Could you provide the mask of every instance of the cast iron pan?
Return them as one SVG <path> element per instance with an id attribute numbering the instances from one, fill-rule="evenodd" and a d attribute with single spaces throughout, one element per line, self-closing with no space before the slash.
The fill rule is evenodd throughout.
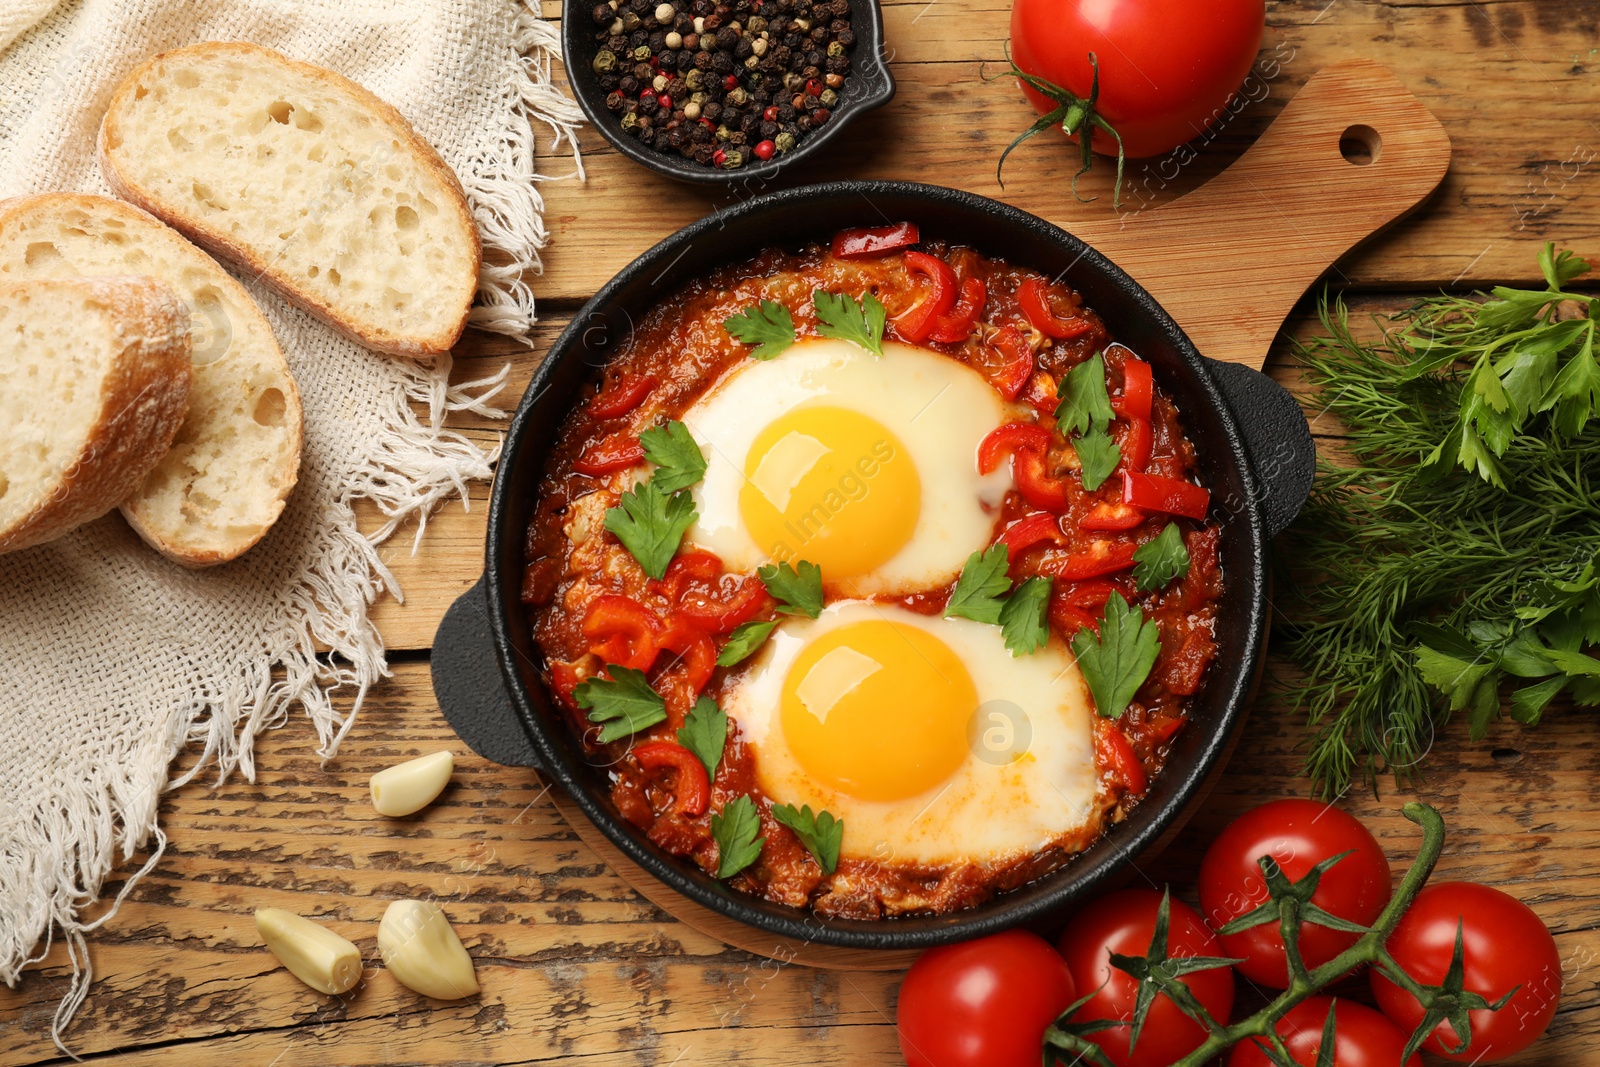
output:
<path id="1" fill-rule="evenodd" d="M 616 276 L 576 315 L 539 368 L 510 426 L 492 496 L 484 580 L 456 602 L 438 631 L 431 664 L 439 706 L 461 737 L 484 757 L 504 764 L 536 767 L 569 793 L 580 808 L 631 860 L 699 904 L 779 936 L 854 948 L 910 949 L 959 940 L 1041 920 L 1115 882 L 1124 863 L 1172 830 L 1230 750 L 1258 675 L 1267 628 L 1268 540 L 1292 521 L 1311 488 L 1315 451 L 1304 415 L 1289 393 L 1255 370 L 1204 359 L 1160 305 L 1117 266 L 1070 234 L 1032 215 L 993 200 L 955 190 L 911 183 L 850 181 L 808 186 L 772 194 L 712 214 L 655 246 Z M 536 489 L 557 429 L 598 367 L 631 342 L 633 324 L 680 282 L 774 246 L 825 240 L 838 228 L 905 220 L 917 222 L 924 232 L 1065 279 L 1104 318 L 1113 336 L 1152 363 L 1158 381 L 1174 397 L 1198 454 L 1203 481 L 1212 488 L 1212 517 L 1222 525 L 1220 555 L 1226 580 L 1217 623 L 1219 655 L 1192 707 L 1193 726 L 1180 733 L 1166 767 L 1141 803 L 1100 842 L 1059 870 L 970 910 L 940 917 L 821 922 L 813 916 L 732 891 L 688 861 L 663 852 L 617 814 L 604 771 L 586 762 L 538 675 L 539 656 L 518 596 Z"/>
<path id="2" fill-rule="evenodd" d="M 591 124 L 623 157 L 675 180 L 702 185 L 721 185 L 747 192 L 761 192 L 784 171 L 791 170 L 813 155 L 824 156 L 820 149 L 860 115 L 889 103 L 895 93 L 895 83 L 885 54 L 882 12 L 876 0 L 853 0 L 852 25 L 858 39 L 850 52 L 852 67 L 840 92 L 840 100 L 827 124 L 803 137 L 792 151 L 764 162 L 754 161 L 735 170 L 724 170 L 687 159 L 677 152 L 663 152 L 646 145 L 622 130 L 619 117 L 604 106 L 606 96 L 592 65 L 601 44 L 595 38 L 596 27 L 585 4 L 569 4 L 562 26 L 564 63 L 575 97 Z"/>

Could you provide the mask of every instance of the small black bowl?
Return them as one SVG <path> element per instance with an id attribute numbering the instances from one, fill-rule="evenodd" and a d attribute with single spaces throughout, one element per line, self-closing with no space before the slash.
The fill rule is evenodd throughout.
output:
<path id="1" fill-rule="evenodd" d="M 1255 370 L 1205 359 L 1151 295 L 1102 255 L 1067 232 L 1009 205 L 958 190 L 900 182 L 845 181 L 784 190 L 720 210 L 667 238 L 626 267 L 578 312 L 540 365 L 507 432 L 491 501 L 484 579 L 452 606 L 436 636 L 430 665 L 439 706 L 459 735 L 477 752 L 499 763 L 540 767 L 624 854 L 667 885 L 707 908 L 780 937 L 851 948 L 913 949 L 975 937 L 1013 926 L 1043 924 L 1123 878 L 1135 857 L 1170 840 L 1222 770 L 1240 730 L 1261 668 L 1268 622 L 1268 541 L 1291 522 L 1310 490 L 1316 450 L 1300 406 L 1283 388 Z M 774 246 L 798 247 L 840 228 L 887 221 L 916 221 L 924 232 L 1065 280 L 1104 318 L 1114 336 L 1145 358 L 1184 416 L 1205 483 L 1212 487 L 1212 518 L 1223 527 L 1220 556 L 1226 578 L 1217 621 L 1218 656 L 1192 706 L 1190 726 L 1177 734 L 1167 765 L 1139 804 L 1099 842 L 1058 870 L 968 910 L 943 915 L 873 920 L 829 920 L 732 890 L 687 859 L 663 851 L 623 818 L 611 799 L 609 776 L 586 758 L 540 677 L 542 660 L 520 597 L 526 535 L 556 433 L 597 370 L 626 345 L 634 325 L 665 296 L 661 276 L 696 277 Z"/>
<path id="2" fill-rule="evenodd" d="M 583 4 L 569 2 L 564 9 L 562 22 L 563 56 L 569 82 L 580 106 L 594 127 L 626 158 L 672 179 L 701 185 L 742 184 L 769 180 L 811 156 L 836 136 L 859 115 L 887 104 L 895 96 L 895 82 L 884 54 L 883 16 L 876 0 L 851 0 L 852 24 L 857 39 L 850 53 L 851 69 L 840 92 L 840 103 L 822 129 L 809 133 L 789 152 L 764 162 L 754 162 L 730 171 L 698 163 L 679 154 L 659 152 L 621 131 L 619 119 L 605 107 L 606 92 L 601 88 L 592 64 L 600 46 L 594 35 L 596 28 Z"/>

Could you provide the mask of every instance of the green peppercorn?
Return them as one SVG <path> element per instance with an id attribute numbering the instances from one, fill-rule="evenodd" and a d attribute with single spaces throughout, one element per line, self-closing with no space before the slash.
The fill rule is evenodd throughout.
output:
<path id="1" fill-rule="evenodd" d="M 822 106 L 831 109 L 837 106 L 839 97 L 837 92 L 832 89 L 825 89 L 823 93 L 818 98 Z"/>
<path id="2" fill-rule="evenodd" d="M 691 69 L 685 76 L 685 82 L 688 88 L 693 92 L 699 92 L 705 89 L 705 80 L 703 72 L 698 69 Z"/>
<path id="3" fill-rule="evenodd" d="M 749 100 L 749 93 L 742 87 L 737 87 L 727 93 L 725 100 L 729 104 L 736 107 L 742 107 L 746 106 Z"/>
<path id="4" fill-rule="evenodd" d="M 592 69 L 597 73 L 609 73 L 616 69 L 618 61 L 616 54 L 608 49 L 600 49 L 592 62 Z"/>
<path id="5" fill-rule="evenodd" d="M 718 141 L 726 141 L 732 136 L 732 132 L 727 126 L 719 125 L 716 131 L 716 137 Z"/>
<path id="6" fill-rule="evenodd" d="M 634 60 L 641 63 L 648 63 L 652 56 L 652 52 L 647 44 L 641 45 L 633 49 L 631 55 Z"/>
<path id="7" fill-rule="evenodd" d="M 722 165 L 724 169 L 735 169 L 741 167 L 744 162 L 744 154 L 742 150 L 735 149 L 726 152 Z"/>
<path id="8" fill-rule="evenodd" d="M 758 34 L 764 31 L 768 28 L 768 21 L 763 17 L 756 15 L 749 18 L 746 24 L 746 31 L 754 34 Z"/>
<path id="9" fill-rule="evenodd" d="M 629 111 L 624 113 L 620 121 L 620 125 L 624 131 L 632 132 L 639 127 L 639 116 L 634 111 Z"/>
<path id="10" fill-rule="evenodd" d="M 828 57 L 837 57 L 846 54 L 846 46 L 837 40 L 829 44 L 827 50 Z"/>
<path id="11" fill-rule="evenodd" d="M 776 150 L 780 153 L 784 153 L 794 148 L 797 142 L 796 138 L 791 133 L 785 132 L 781 132 L 775 139 L 775 144 Z"/>

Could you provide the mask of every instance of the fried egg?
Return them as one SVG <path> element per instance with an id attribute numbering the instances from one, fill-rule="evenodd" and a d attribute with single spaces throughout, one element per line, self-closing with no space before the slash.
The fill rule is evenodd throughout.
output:
<path id="1" fill-rule="evenodd" d="M 682 419 L 708 456 L 708 470 L 694 492 L 699 517 L 686 541 L 720 556 L 728 570 L 747 573 L 770 561 L 810 561 L 820 566 L 825 581 L 851 596 L 912 593 L 954 581 L 967 557 L 992 541 L 996 512 L 1010 483 L 1008 470 L 979 475 L 974 458 L 982 439 L 1005 420 L 1005 402 L 976 371 L 937 352 L 886 342 L 881 359 L 846 341 L 807 338 L 770 361 L 740 363 L 685 412 Z"/>
<path id="2" fill-rule="evenodd" d="M 845 600 L 825 608 L 818 619 L 787 619 L 776 629 L 751 667 L 732 679 L 721 703 L 754 753 L 759 785 L 773 803 L 825 809 L 845 823 L 840 856 L 917 864 L 994 863 L 1031 855 L 1092 822 L 1097 785 L 1089 694 L 1074 660 L 1058 636 L 1034 654 L 1014 658 L 1006 651 L 1000 628 L 966 619 L 924 616 L 894 605 Z"/>

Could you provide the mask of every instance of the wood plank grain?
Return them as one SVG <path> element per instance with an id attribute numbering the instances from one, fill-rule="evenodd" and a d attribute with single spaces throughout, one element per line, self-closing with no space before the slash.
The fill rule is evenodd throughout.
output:
<path id="1" fill-rule="evenodd" d="M 1586 0 L 1503 0 L 1493 3 L 1370 3 L 1353 0 L 1296 0 L 1269 5 L 1269 31 L 1242 110 L 1201 142 L 1155 159 L 1131 162 L 1122 213 L 1136 213 L 1170 201 L 1214 176 L 1255 139 L 1312 72 L 1347 58 L 1367 58 L 1386 64 L 1446 126 L 1455 145 L 1455 164 L 1429 207 L 1339 263 L 1337 276 L 1362 286 L 1423 288 L 1454 283 L 1482 284 L 1536 278 L 1536 250 L 1549 238 L 1592 254 L 1600 249 L 1600 129 L 1593 119 L 1593 102 L 1600 91 L 1600 53 L 1594 53 L 1596 14 Z M 913 2 L 885 4 L 886 33 L 900 92 L 893 102 L 840 136 L 826 158 L 785 172 L 776 184 L 787 185 L 842 178 L 907 178 L 949 185 L 1001 199 L 1070 229 L 1111 215 L 1111 168 L 1102 164 L 1080 187 L 1093 203 L 1076 203 L 1067 188 L 1075 163 L 1067 149 L 1042 135 L 1008 160 L 1003 188 L 993 170 L 1003 148 L 1034 116 L 1010 84 L 981 80 L 1000 66 L 1009 6 L 1004 0 Z M 640 252 L 724 201 L 749 199 L 767 186 L 748 182 L 728 198 L 673 183 L 620 158 L 592 128 L 582 132 L 589 182 L 557 181 L 543 185 L 554 239 L 539 292 L 564 299 L 581 299 Z M 564 175 L 571 164 L 552 156 L 547 169 Z"/>
<path id="2" fill-rule="evenodd" d="M 464 749 L 432 706 L 426 663 L 409 662 L 373 696 L 337 762 L 321 767 L 309 732 L 298 722 L 264 735 L 258 747 L 259 782 L 187 785 L 162 803 L 169 851 L 91 944 L 98 982 L 70 1039 L 87 1059 L 125 1064 L 326 1064 L 437 1063 L 889 1065 L 899 1063 L 892 1020 L 899 973 L 820 971 L 763 959 L 701 935 L 632 892 L 565 824 L 530 772 L 490 765 Z M 1414 852 L 1416 836 L 1396 808 L 1413 796 L 1442 807 L 1452 831 L 1438 877 L 1487 880 L 1526 900 L 1555 930 L 1569 980 L 1552 1036 L 1514 1064 L 1593 1064 L 1592 1035 L 1600 1026 L 1600 997 L 1593 980 L 1600 944 L 1593 917 L 1600 904 L 1600 799 L 1590 785 L 1600 746 L 1590 714 L 1561 709 L 1535 731 L 1502 724 L 1481 744 L 1454 732 L 1437 740 L 1425 783 L 1413 792 L 1354 793 L 1343 802 L 1377 833 L 1398 869 Z M 1305 791 L 1298 769 L 1303 729 L 1295 716 L 1268 702 L 1257 709 L 1222 783 L 1185 833 L 1160 857 L 1140 862 L 1129 878 L 1188 885 L 1207 841 L 1235 813 L 1260 801 Z M 432 898 L 448 913 L 477 962 L 483 995 L 454 1005 L 427 1001 L 399 988 L 376 961 L 375 926 L 390 899 Z M 358 944 L 370 963 L 362 984 L 343 999 L 313 994 L 280 968 L 257 940 L 250 912 L 263 905 L 319 916 Z M 60 1062 L 48 1036 L 50 1018 L 65 981 L 64 954 L 58 949 L 15 991 L 0 990 L 0 1063 L 18 1066 Z M 388 820 L 373 814 L 365 791 L 369 774 L 396 761 L 447 746 L 459 756 L 455 782 L 436 805 L 409 819 Z"/>

